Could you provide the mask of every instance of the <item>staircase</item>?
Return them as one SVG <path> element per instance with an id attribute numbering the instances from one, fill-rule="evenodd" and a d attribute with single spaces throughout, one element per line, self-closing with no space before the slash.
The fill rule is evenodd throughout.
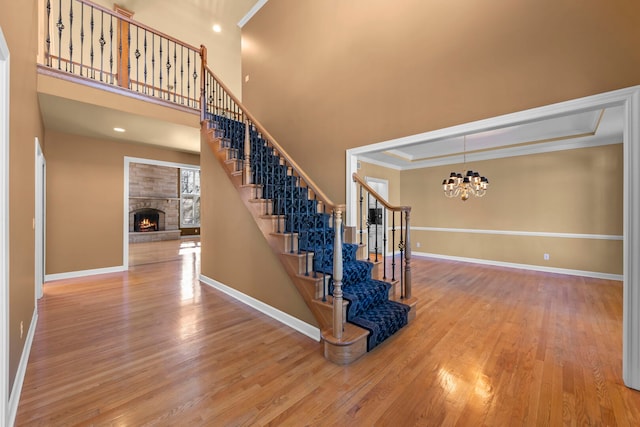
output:
<path id="1" fill-rule="evenodd" d="M 366 246 L 356 243 L 354 229 L 343 227 L 341 218 L 344 208 L 333 204 L 320 192 L 311 185 L 310 181 L 274 142 L 272 137 L 259 131 L 258 125 L 240 104 L 214 77 L 209 77 L 205 93 L 202 131 L 209 145 L 233 182 L 271 247 L 279 257 L 289 275 L 320 325 L 326 358 L 338 364 L 348 364 L 375 348 L 406 325 L 415 314 L 415 300 L 403 297 L 402 302 L 396 301 L 396 284 L 378 280 L 377 270 L 381 262 L 373 263 L 369 261 Z M 342 244 L 345 235 L 350 236 L 350 242 Z"/>
<path id="2" fill-rule="evenodd" d="M 189 113 L 200 110 L 201 130 L 272 249 L 277 255 L 320 326 L 326 358 L 338 364 L 350 363 L 375 348 L 406 325 L 415 314 L 415 299 L 411 298 L 409 227 L 409 207 L 400 208 L 400 236 L 404 220 L 406 237 L 400 237 L 400 280 L 392 278 L 390 283 L 379 280 L 378 267 L 383 266 L 382 278 L 386 279 L 386 263 L 377 261 L 378 245 L 374 263 L 369 261 L 367 247 L 362 244 L 362 189 L 367 185 L 361 181 L 360 244 L 356 243 L 355 229 L 341 225 L 345 206 L 335 204 L 324 194 L 229 91 L 206 64 L 207 48 L 191 46 L 86 0 L 71 0 L 68 14 L 62 11 L 62 3 L 47 2 L 43 31 L 45 43 L 41 47 L 44 63 L 39 65 L 39 70 L 81 83 L 94 85 L 149 99 Z M 74 27 L 74 16 L 107 16 L 96 25 L 96 31 L 111 36 L 85 39 L 82 19 Z M 76 52 L 99 49 L 95 59 Z M 394 275 L 396 262 L 394 237 L 391 242 Z M 121 30 L 113 38 L 113 23 Z M 389 209 L 385 201 L 374 195 L 377 200 Z M 70 40 L 65 49 L 60 40 Z M 136 38 L 124 36 L 135 32 Z M 57 34 L 58 43 L 51 44 Z M 345 235 L 350 242 L 343 245 Z M 91 28 L 93 35 L 94 23 L 92 17 Z"/>

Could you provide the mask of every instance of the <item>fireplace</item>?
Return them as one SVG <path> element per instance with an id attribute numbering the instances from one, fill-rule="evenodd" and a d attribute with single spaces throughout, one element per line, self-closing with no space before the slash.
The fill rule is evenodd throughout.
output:
<path id="1" fill-rule="evenodd" d="M 153 232 L 165 230 L 164 223 L 165 214 L 161 210 L 150 208 L 142 208 L 144 209 L 139 209 L 133 212 L 133 232 Z"/>

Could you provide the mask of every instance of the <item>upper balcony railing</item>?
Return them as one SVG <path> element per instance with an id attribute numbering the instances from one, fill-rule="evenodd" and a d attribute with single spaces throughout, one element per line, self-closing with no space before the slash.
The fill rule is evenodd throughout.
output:
<path id="1" fill-rule="evenodd" d="M 85 0 L 47 0 L 44 6 L 43 65 L 51 69 L 105 84 L 112 85 L 193 109 L 200 109 L 202 57 L 202 49 L 190 45 L 135 21 L 121 11 L 113 11 Z"/>

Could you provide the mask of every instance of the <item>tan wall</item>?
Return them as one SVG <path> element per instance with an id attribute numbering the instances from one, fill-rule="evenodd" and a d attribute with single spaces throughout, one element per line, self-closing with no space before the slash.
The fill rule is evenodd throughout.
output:
<path id="1" fill-rule="evenodd" d="M 640 52 L 636 45 L 640 37 L 640 2 L 620 0 L 596 2 L 522 0 L 518 1 L 446 2 L 430 0 L 406 0 L 398 4 L 380 0 L 352 1 L 333 0 L 313 1 L 281 0 L 268 2 L 243 29 L 242 70 L 251 79 L 243 84 L 243 99 L 253 113 L 332 199 L 338 203 L 345 198 L 345 149 L 351 148 L 639 84 Z"/>
<path id="2" fill-rule="evenodd" d="M 462 172 L 462 164 L 402 171 L 402 204 L 412 205 L 412 226 L 480 230 L 590 234 L 621 236 L 623 232 L 623 157 L 622 144 L 604 146 L 476 162 L 467 166 L 490 178 L 490 187 L 485 197 L 479 199 L 471 198 L 465 202 L 444 197 L 441 184 L 451 171 Z M 412 235 L 412 250 L 421 252 L 616 274 L 622 274 L 622 240 L 579 239 L 552 237 L 477 234 L 413 230 Z M 543 253 L 550 253 L 549 261 L 543 261 Z"/>
<path id="3" fill-rule="evenodd" d="M 201 260 L 201 271 L 203 275 L 216 280 L 243 293 L 259 300 L 312 325 L 318 325 L 314 317 L 309 310 L 277 257 L 273 252 L 223 169 L 207 144 L 203 141 L 201 152 L 201 243 L 202 247 Z"/>
<path id="4" fill-rule="evenodd" d="M 198 155 L 161 149 L 143 145 L 105 140 L 100 140 L 47 130 L 45 156 L 47 164 L 47 226 L 46 274 L 53 274 L 117 266 L 122 265 L 123 255 L 124 163 L 125 156 L 197 165 L 199 161 Z"/>
<path id="5" fill-rule="evenodd" d="M 6 0 L 0 0 L 0 24 L 10 51 L 10 189 L 9 211 L 10 219 L 10 255 L 9 302 L 10 308 L 9 331 L 9 387 L 12 387 L 34 311 L 34 291 L 35 287 L 34 266 L 34 240 L 33 221 L 35 214 L 35 149 L 34 138 L 38 137 L 42 143 L 43 127 L 37 104 L 35 63 L 37 51 L 36 38 L 33 29 L 37 27 L 37 17 L 36 2 L 17 2 Z M 25 333 L 20 337 L 21 322 Z M 11 10 L 11 15 L 5 12 Z"/>

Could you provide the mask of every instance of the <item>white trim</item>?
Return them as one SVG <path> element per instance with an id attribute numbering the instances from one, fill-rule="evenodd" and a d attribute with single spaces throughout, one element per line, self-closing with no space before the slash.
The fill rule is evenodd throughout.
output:
<path id="1" fill-rule="evenodd" d="M 623 150 L 624 154 L 623 263 L 624 284 L 623 289 L 623 382 L 629 387 L 640 390 L 640 263 L 636 263 L 640 256 L 640 86 L 627 88 L 509 114 L 423 133 L 418 136 L 407 137 L 351 149 L 347 151 L 346 178 L 350 183 L 352 173 L 356 171 L 352 157 L 378 150 L 393 149 L 400 145 L 416 142 L 418 137 L 421 141 L 460 136 L 467 134 L 497 129 L 524 123 L 557 117 L 573 112 L 579 112 L 614 106 L 624 106 Z M 355 192 L 348 192 L 347 210 L 353 212 L 356 208 Z M 348 216 L 350 226 L 356 225 L 352 216 Z"/>
<path id="2" fill-rule="evenodd" d="M 447 260 L 465 262 L 493 266 L 522 269 L 561 274 L 610 280 L 623 281 L 623 275 L 589 271 L 540 266 L 536 265 L 514 263 L 472 258 L 445 255 L 412 251 L 412 256 L 419 256 Z"/>
<path id="3" fill-rule="evenodd" d="M 34 232 L 35 236 L 35 242 L 34 246 L 35 250 L 35 299 L 37 308 L 37 300 L 43 296 L 43 289 L 45 270 L 45 219 L 44 221 L 46 204 L 45 199 L 46 195 L 44 182 L 45 176 L 46 161 L 38 137 L 35 137 L 35 228 Z"/>
<path id="4" fill-rule="evenodd" d="M 300 320 L 265 303 L 256 299 L 213 279 L 201 274 L 199 278 L 201 282 L 218 290 L 251 307 L 293 329 L 316 341 L 320 341 L 320 330 L 316 327 Z"/>
<path id="5" fill-rule="evenodd" d="M 179 169 L 182 168 L 200 169 L 200 165 L 187 164 L 133 157 L 124 156 L 124 166 L 123 217 L 123 257 L 122 266 L 125 271 L 129 269 L 129 175 L 130 163 L 134 163 L 150 165 L 170 167 Z"/>
<path id="6" fill-rule="evenodd" d="M 24 346 L 14 381 L 8 405 L 8 411 L 7 426 L 13 426 L 14 424 L 20 399 L 28 362 L 38 320 L 38 316 L 37 309 L 34 309 L 28 333 L 26 337 Z"/>
<path id="7" fill-rule="evenodd" d="M 127 270 L 122 266 L 112 266 L 114 267 L 109 267 L 76 271 L 61 273 L 49 274 L 45 275 L 45 282 L 83 277 L 95 275 L 106 274 L 121 272 Z"/>
<path id="8" fill-rule="evenodd" d="M 258 0 L 254 6 L 249 10 L 245 16 L 241 18 L 237 25 L 239 26 L 237 27 L 243 28 L 250 19 L 266 4 L 268 0 Z"/>
<path id="9" fill-rule="evenodd" d="M 617 235 L 586 234 L 570 233 L 544 232 L 515 231 L 509 230 L 495 230 L 473 229 L 450 228 L 430 227 L 411 226 L 411 231 L 427 231 L 446 232 L 461 233 L 478 234 L 501 235 L 519 236 L 540 237 L 565 238 L 600 240 L 614 240 L 623 241 L 623 235 Z"/>
<path id="10" fill-rule="evenodd" d="M 640 265 L 637 261 L 640 257 L 640 90 L 636 86 L 633 91 L 629 91 L 625 101 L 624 142 L 623 150 L 624 154 L 624 191 L 623 226 L 625 238 L 623 249 L 623 271 L 625 279 L 623 289 L 623 379 L 626 386 L 640 390 Z"/>
<path id="11" fill-rule="evenodd" d="M 10 254 L 9 247 L 9 154 L 10 135 L 9 131 L 10 123 L 10 104 L 9 100 L 10 94 L 10 53 L 1 26 L 0 28 L 0 425 L 4 425 L 7 421 L 8 411 L 7 403 L 9 398 L 9 313 L 10 308 L 9 299 L 9 258 Z"/>

